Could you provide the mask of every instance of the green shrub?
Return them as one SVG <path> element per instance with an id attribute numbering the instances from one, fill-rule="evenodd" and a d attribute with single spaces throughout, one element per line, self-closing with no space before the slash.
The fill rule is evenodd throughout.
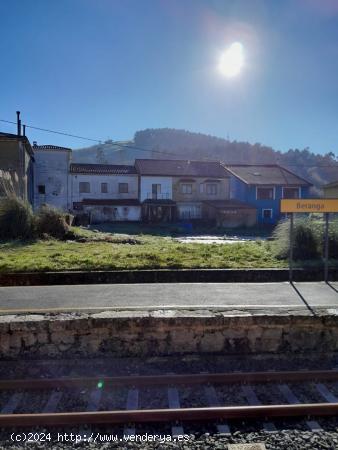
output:
<path id="1" fill-rule="evenodd" d="M 310 224 L 304 223 L 299 223 L 295 225 L 294 240 L 293 256 L 295 260 L 304 260 L 317 259 L 321 256 L 320 241 L 319 237 L 311 227 Z"/>
<path id="2" fill-rule="evenodd" d="M 322 255 L 323 224 L 310 218 L 296 218 L 294 222 L 294 232 L 293 237 L 294 241 L 293 250 L 293 256 L 295 260 L 302 260 L 317 259 Z M 276 257 L 283 259 L 288 258 L 290 245 L 289 239 L 290 221 L 288 220 L 282 220 L 277 226 L 274 231 L 273 236 L 275 240 L 274 248 Z"/>
<path id="3" fill-rule="evenodd" d="M 57 239 L 64 239 L 66 238 L 70 228 L 66 221 L 65 214 L 58 210 L 47 205 L 40 208 L 36 215 L 36 227 L 37 233 L 39 237 L 51 236 Z"/>
<path id="4" fill-rule="evenodd" d="M 322 217 L 318 217 L 318 215 L 314 215 L 306 218 L 295 218 L 294 227 L 294 246 L 293 251 L 295 260 L 304 260 L 317 259 L 323 256 L 324 244 L 324 222 Z M 290 220 L 284 220 L 279 223 L 275 229 L 273 234 L 274 240 L 273 250 L 276 257 L 280 259 L 288 258 L 289 254 L 289 238 Z M 338 259 L 338 219 L 330 220 L 329 229 L 329 257 L 333 259 Z"/>
<path id="5" fill-rule="evenodd" d="M 28 202 L 23 201 L 15 196 L 0 198 L 0 239 L 31 239 L 34 235 L 34 216 L 31 207 Z"/>

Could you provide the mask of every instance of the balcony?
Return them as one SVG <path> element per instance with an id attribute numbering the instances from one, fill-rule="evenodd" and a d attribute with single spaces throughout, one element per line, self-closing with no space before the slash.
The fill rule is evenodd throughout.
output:
<path id="1" fill-rule="evenodd" d="M 158 200 L 166 200 L 171 199 L 171 195 L 168 193 L 156 193 L 148 192 L 147 195 L 147 199 Z"/>

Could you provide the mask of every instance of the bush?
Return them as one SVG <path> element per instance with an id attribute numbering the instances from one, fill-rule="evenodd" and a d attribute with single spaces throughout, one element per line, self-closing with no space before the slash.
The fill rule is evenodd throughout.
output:
<path id="1" fill-rule="evenodd" d="M 323 256 L 324 238 L 324 224 L 322 218 L 319 221 L 318 217 L 298 218 L 296 216 L 294 224 L 294 242 L 293 255 L 295 260 L 304 260 L 317 259 Z M 284 259 L 288 258 L 289 254 L 289 238 L 290 220 L 284 220 L 279 223 L 275 229 L 273 235 L 275 241 L 274 248 L 274 252 L 277 258 Z M 338 258 L 338 224 L 337 220 L 330 221 L 329 232 L 329 258 Z"/>
<path id="2" fill-rule="evenodd" d="M 317 259 L 321 256 L 320 241 L 319 237 L 311 227 L 310 224 L 304 223 L 299 223 L 295 225 L 294 235 L 294 239 L 293 256 L 295 260 L 304 260 Z"/>
<path id="3" fill-rule="evenodd" d="M 41 237 L 50 236 L 59 239 L 64 239 L 66 238 L 70 228 L 66 221 L 65 214 L 58 210 L 49 206 L 43 206 L 38 212 L 36 216 L 36 228 L 38 236 Z"/>
<path id="4" fill-rule="evenodd" d="M 293 256 L 295 260 L 301 260 L 316 259 L 320 257 L 321 253 L 321 242 L 322 234 L 316 225 L 316 223 L 309 218 L 304 219 L 302 218 L 298 219 L 296 218 L 294 222 L 294 233 L 293 237 L 294 241 Z M 277 226 L 274 231 L 273 236 L 275 240 L 275 253 L 278 258 L 285 259 L 289 257 L 289 252 L 290 244 L 289 240 L 290 220 L 282 220 Z"/>
<path id="5" fill-rule="evenodd" d="M 34 216 L 31 207 L 28 202 L 23 201 L 15 196 L 0 198 L 0 239 L 31 239 L 34 235 Z"/>

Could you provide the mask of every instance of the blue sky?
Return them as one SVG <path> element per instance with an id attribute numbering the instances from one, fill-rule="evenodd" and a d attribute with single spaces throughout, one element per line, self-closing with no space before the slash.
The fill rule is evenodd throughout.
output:
<path id="1" fill-rule="evenodd" d="M 15 120 L 15 110 L 21 109 L 23 122 L 37 126 L 95 138 L 123 140 L 132 138 L 134 132 L 141 129 L 166 127 L 183 129 L 269 145 L 279 150 L 308 147 L 317 153 L 338 152 L 338 7 L 335 0 L 45 0 L 1 0 L 0 5 L 1 26 L 0 31 L 1 64 L 0 69 L 0 119 Z M 245 64 L 239 77 L 228 79 L 220 74 L 218 64 L 222 52 L 235 40 L 244 44 Z M 31 140 L 77 148 L 91 143 L 30 130 L 28 134 Z M 15 131 L 14 127 L 0 123 L 0 131 Z"/>

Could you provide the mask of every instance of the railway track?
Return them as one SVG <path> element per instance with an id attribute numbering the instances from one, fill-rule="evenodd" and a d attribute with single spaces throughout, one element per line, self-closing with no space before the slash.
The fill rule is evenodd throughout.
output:
<path id="1" fill-rule="evenodd" d="M 203 373 L 199 374 L 113 377 L 75 377 L 4 380 L 0 380 L 0 427 L 47 426 L 65 426 L 83 424 L 129 424 L 128 432 L 133 431 L 136 423 L 157 422 L 167 422 L 172 424 L 176 434 L 183 430 L 182 423 L 186 421 L 213 421 L 220 432 L 229 432 L 228 419 L 262 419 L 265 429 L 274 431 L 274 423 L 270 421 L 277 418 L 304 417 L 310 429 L 321 428 L 312 417 L 338 416 L 338 370 L 310 371 Z M 147 401 L 139 402 L 144 389 L 150 398 L 155 390 L 162 399 L 161 407 L 147 407 Z M 109 406 L 109 401 L 115 394 L 122 398 L 119 404 Z M 21 404 L 32 405 L 37 397 L 41 397 L 33 411 Z M 75 407 L 71 408 L 65 404 L 72 395 Z M 189 396 L 196 396 L 190 403 Z M 82 399 L 77 404 L 77 396 Z M 120 408 L 123 400 L 125 408 Z"/>

